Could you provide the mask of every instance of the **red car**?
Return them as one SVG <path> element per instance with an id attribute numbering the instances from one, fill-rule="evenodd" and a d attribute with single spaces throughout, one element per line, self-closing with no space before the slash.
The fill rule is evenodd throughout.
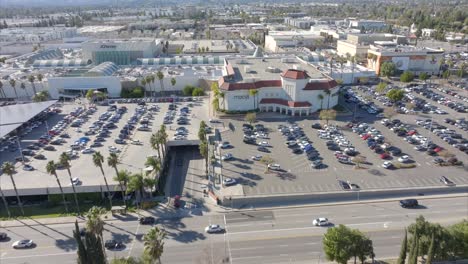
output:
<path id="1" fill-rule="evenodd" d="M 437 147 L 433 150 L 437 153 L 441 151 L 443 150 L 445 150 L 441 147 Z"/>
<path id="2" fill-rule="evenodd" d="M 367 140 L 371 135 L 367 134 L 363 136 L 362 137 L 363 140 Z"/>
<path id="3" fill-rule="evenodd" d="M 411 131 L 408 131 L 407 135 L 411 136 L 417 134 L 417 131 L 413 130 L 409 130 Z"/>
<path id="4" fill-rule="evenodd" d="M 390 158 L 390 155 L 386 153 L 382 153 L 381 155 L 380 153 L 380 158 L 382 159 L 386 159 Z"/>

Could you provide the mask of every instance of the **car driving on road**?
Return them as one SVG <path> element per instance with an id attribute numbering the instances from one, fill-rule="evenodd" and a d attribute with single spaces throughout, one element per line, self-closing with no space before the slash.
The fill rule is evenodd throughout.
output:
<path id="1" fill-rule="evenodd" d="M 224 232 L 224 228 L 219 225 L 213 224 L 211 225 L 210 225 L 205 228 L 205 232 L 208 233 L 220 233 Z"/>
<path id="2" fill-rule="evenodd" d="M 31 240 L 25 239 L 26 240 L 21 240 L 14 242 L 12 246 L 14 249 L 27 248 L 31 248 L 34 244 L 35 243 Z"/>
<path id="3" fill-rule="evenodd" d="M 312 222 L 314 226 L 328 226 L 330 224 L 327 218 L 316 218 L 318 219 L 314 219 Z"/>

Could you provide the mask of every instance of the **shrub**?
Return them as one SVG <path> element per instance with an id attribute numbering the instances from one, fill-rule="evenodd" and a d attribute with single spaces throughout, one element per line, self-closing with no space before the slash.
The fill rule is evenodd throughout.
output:
<path id="1" fill-rule="evenodd" d="M 145 93 L 144 88 L 140 87 L 136 87 L 130 90 L 128 89 L 122 89 L 121 92 L 121 97 L 124 98 L 143 98 Z"/>
<path id="2" fill-rule="evenodd" d="M 186 85 L 183 89 L 182 93 L 184 94 L 182 95 L 188 96 L 192 96 L 193 92 L 194 91 L 196 87 L 190 85 Z"/>
<path id="3" fill-rule="evenodd" d="M 416 166 L 416 164 L 414 163 L 408 163 L 410 164 L 404 163 L 398 163 L 400 162 L 396 163 L 393 164 L 395 168 L 399 169 L 402 168 L 400 169 L 411 168 L 415 168 Z"/>
<path id="4" fill-rule="evenodd" d="M 205 94 L 203 89 L 199 87 L 195 88 L 192 92 L 192 96 L 203 96 Z"/>
<path id="5" fill-rule="evenodd" d="M 414 76 L 411 72 L 407 71 L 405 71 L 400 77 L 400 81 L 403 82 L 407 83 L 412 81 L 414 80 Z"/>

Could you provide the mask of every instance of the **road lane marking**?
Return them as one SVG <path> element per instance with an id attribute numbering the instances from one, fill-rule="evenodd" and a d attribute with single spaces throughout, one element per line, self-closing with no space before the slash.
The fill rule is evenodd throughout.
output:
<path id="1" fill-rule="evenodd" d="M 227 243 L 229 259 L 229 263 L 233 264 L 232 263 L 232 258 L 230 244 L 228 234 L 228 229 L 226 221 L 226 215 L 223 215 L 224 221 L 224 223 L 226 231 L 224 234 L 225 243 Z"/>
<path id="2" fill-rule="evenodd" d="M 133 240 L 131 245 L 129 249 L 129 252 L 127 257 L 130 257 L 132 250 L 137 239 L 136 238 L 138 234 L 139 229 L 141 225 L 139 224 L 137 227 L 137 228 L 134 235 L 135 235 L 135 239 Z"/>
<path id="3" fill-rule="evenodd" d="M 252 250 L 261 249 L 265 249 L 265 247 L 248 247 L 246 248 L 234 248 L 230 249 L 233 251 L 237 251 Z"/>
<path id="4" fill-rule="evenodd" d="M 248 257 L 239 257 L 233 258 L 237 260 L 247 259 L 251 259 L 264 258 L 264 256 L 250 256 Z"/>
<path id="5" fill-rule="evenodd" d="M 73 255 L 77 254 L 76 251 L 71 252 L 56 253 L 48 254 L 34 255 L 16 256 L 2 258 L 3 260 L 12 259 L 28 258 L 41 257 L 57 256 L 64 255 L 69 255 L 73 254 Z"/>

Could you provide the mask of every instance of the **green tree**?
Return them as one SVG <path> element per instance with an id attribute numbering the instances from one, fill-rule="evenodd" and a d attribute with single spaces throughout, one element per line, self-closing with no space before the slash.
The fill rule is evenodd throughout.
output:
<path id="1" fill-rule="evenodd" d="M 133 258 L 135 257 L 130 257 L 124 258 L 126 257 L 123 257 L 119 258 L 115 258 L 111 260 L 110 264 L 144 264 L 144 263 L 141 259 Z"/>
<path id="2" fill-rule="evenodd" d="M 78 199 L 75 187 L 72 180 L 70 159 L 69 155 L 66 153 L 64 152 L 60 155 L 59 159 L 59 163 L 67 170 L 72 188 L 74 196 L 75 203 L 78 214 L 79 215 L 81 215 Z"/>
<path id="3" fill-rule="evenodd" d="M 146 86 L 147 82 L 145 78 L 143 78 L 140 82 L 140 83 L 145 89 L 145 95 L 147 95 L 146 90 Z"/>
<path id="4" fill-rule="evenodd" d="M 26 87 L 24 83 L 22 82 L 21 81 L 20 87 L 25 93 L 27 98 L 28 97 L 30 96 L 28 95 Z"/>
<path id="5" fill-rule="evenodd" d="M 204 94 L 204 90 L 202 88 L 198 87 L 196 87 L 192 92 L 192 96 L 203 96 Z"/>
<path id="6" fill-rule="evenodd" d="M 251 113 L 247 113 L 245 117 L 245 120 L 251 124 L 256 122 L 256 113 L 252 112 Z"/>
<path id="7" fill-rule="evenodd" d="M 41 82 L 41 87 L 43 87 L 42 84 L 43 76 L 40 72 L 37 76 L 37 80 L 38 80 L 40 84 Z"/>
<path id="8" fill-rule="evenodd" d="M 29 75 L 28 78 L 28 80 L 31 84 L 33 88 L 34 95 L 38 94 L 37 93 L 35 85 L 34 81 L 35 83 L 35 76 L 33 75 Z"/>
<path id="9" fill-rule="evenodd" d="M 250 89 L 249 91 L 249 95 L 253 97 L 253 103 L 254 107 L 253 108 L 254 110 L 257 109 L 256 100 L 258 92 L 258 90 L 256 89 Z"/>
<path id="10" fill-rule="evenodd" d="M 208 153 L 209 145 L 208 147 L 208 142 L 206 140 L 202 140 L 199 145 L 199 149 L 200 153 L 205 160 L 205 173 L 208 174 L 208 157 L 209 157 Z"/>
<path id="11" fill-rule="evenodd" d="M 323 247 L 327 260 L 334 261 L 340 264 L 346 264 L 353 255 L 351 250 L 352 244 L 352 233 L 350 229 L 345 226 L 340 224 L 338 227 L 329 228 L 323 237 Z"/>
<path id="12" fill-rule="evenodd" d="M 195 88 L 196 87 L 194 87 L 190 85 L 187 85 L 183 88 L 182 93 L 186 96 L 191 96 Z"/>
<path id="13" fill-rule="evenodd" d="M 106 186 L 107 194 L 109 201 L 110 208 L 112 208 L 112 197 L 108 183 L 108 182 L 103 169 L 104 158 L 100 152 L 98 151 L 96 151 L 93 155 L 93 164 L 100 169 L 102 175 Z"/>
<path id="14" fill-rule="evenodd" d="M 121 190 L 122 197 L 125 207 L 126 208 L 127 208 L 127 204 L 126 200 L 125 193 L 126 188 L 123 187 L 126 186 L 126 182 L 128 181 L 128 172 L 124 171 L 118 171 L 117 166 L 120 162 L 118 157 L 116 153 L 111 153 L 107 159 L 107 163 L 110 167 L 114 168 L 116 175 L 113 179 L 119 183 L 119 186 Z"/>
<path id="15" fill-rule="evenodd" d="M 174 90 L 174 86 L 176 85 L 176 79 L 175 78 L 171 78 L 171 84 Z"/>
<path id="16" fill-rule="evenodd" d="M 447 79 L 450 77 L 450 71 L 449 70 L 445 70 L 442 74 L 442 78 Z"/>
<path id="17" fill-rule="evenodd" d="M 401 73 L 400 80 L 401 82 L 405 82 L 406 83 L 410 82 L 414 80 L 414 75 L 410 72 L 409 71 L 405 71 L 402 75 Z"/>
<path id="18" fill-rule="evenodd" d="M 383 94 L 387 86 L 387 83 L 383 82 L 380 82 L 377 86 L 375 91 L 380 94 Z"/>
<path id="19" fill-rule="evenodd" d="M 402 242 L 400 250 L 400 254 L 398 259 L 397 264 L 405 264 L 406 259 L 407 247 L 407 231 L 405 228 L 405 235 Z"/>
<path id="20" fill-rule="evenodd" d="M 431 237 L 431 241 L 427 254 L 427 258 L 425 263 L 428 264 L 432 264 L 432 261 L 434 256 L 434 252 L 435 242 L 434 235 L 433 233 Z"/>
<path id="21" fill-rule="evenodd" d="M 144 246 L 144 255 L 146 255 L 150 261 L 151 264 L 156 263 L 157 260 L 160 264 L 161 262 L 160 258 L 163 253 L 164 249 L 164 240 L 166 237 L 166 231 L 162 230 L 157 227 L 153 227 L 153 228 L 149 230 L 147 234 L 145 234 L 143 238 Z"/>
<path id="22" fill-rule="evenodd" d="M 206 123 L 202 120 L 200 123 L 198 132 L 198 136 L 200 141 L 206 140 L 206 127 L 207 127 Z"/>
<path id="23" fill-rule="evenodd" d="M 15 95 L 15 96 L 18 100 L 18 96 L 16 88 L 16 81 L 14 79 L 10 79 L 9 82 L 9 84 L 13 87 Z"/>
<path id="24" fill-rule="evenodd" d="M 381 64 L 380 75 L 388 78 L 395 75 L 397 69 L 395 64 L 392 62 L 385 62 Z"/>
<path id="25" fill-rule="evenodd" d="M 320 110 L 323 109 L 323 101 L 324 97 L 321 93 L 317 95 L 317 97 L 320 101 Z"/>
<path id="26" fill-rule="evenodd" d="M 160 141 L 161 145 L 163 148 L 163 159 L 165 156 L 166 151 L 167 153 L 167 145 L 168 135 L 166 131 L 166 127 L 163 123 L 160 127 L 159 132 Z"/>
<path id="27" fill-rule="evenodd" d="M 62 197 L 64 205 L 67 214 L 69 212 L 66 198 L 60 181 L 57 174 L 56 169 L 56 163 L 55 165 L 54 161 L 49 161 L 46 166 L 46 172 L 54 176 L 56 180 L 60 190 Z"/>
<path id="28" fill-rule="evenodd" d="M 161 160 L 161 156 L 160 143 L 159 143 L 160 141 L 158 133 L 153 133 L 150 138 L 150 144 L 152 148 L 158 152 L 158 158 L 160 158 Z"/>
<path id="29" fill-rule="evenodd" d="M 467 219 L 453 225 L 448 228 L 449 237 L 453 238 L 452 239 L 451 244 L 451 251 L 450 255 L 452 259 L 457 258 L 465 259 L 468 258 L 468 223 Z"/>
<path id="30" fill-rule="evenodd" d="M 97 236 L 102 240 L 103 236 L 104 226 L 105 224 L 101 217 L 106 214 L 106 210 L 105 209 L 101 207 L 94 206 L 89 209 L 89 210 L 85 215 L 87 219 L 86 224 L 86 232 L 93 234 Z"/>
<path id="31" fill-rule="evenodd" d="M 15 169 L 14 165 L 10 162 L 4 162 L 1 167 L 1 170 L 10 177 L 10 179 L 14 188 L 15 193 L 17 200 L 17 202 L 20 208 L 23 217 L 25 215 L 23 207 L 23 205 L 19 196 L 18 189 L 17 191 L 16 183 L 13 177 L 14 172 L 15 174 Z"/>
<path id="32" fill-rule="evenodd" d="M 157 77 L 160 82 L 161 90 L 162 94 L 164 94 L 164 74 L 160 71 L 159 70 L 156 74 Z"/>
<path id="33" fill-rule="evenodd" d="M 403 98 L 405 93 L 404 92 L 402 89 L 391 89 L 386 95 L 391 101 L 395 103 L 401 101 Z"/>
<path id="34" fill-rule="evenodd" d="M 91 263 L 91 261 L 88 257 L 88 253 L 86 249 L 85 245 L 81 237 L 81 236 L 77 220 L 75 222 L 75 230 L 73 230 L 73 235 L 76 241 L 78 250 L 77 249 L 78 258 L 77 260 L 78 264 L 86 264 Z"/>
<path id="35" fill-rule="evenodd" d="M 327 126 L 329 121 L 330 120 L 335 120 L 336 118 L 336 111 L 332 109 L 327 109 L 329 110 L 321 110 L 319 114 L 319 118 L 322 120 L 326 120 Z"/>
<path id="36" fill-rule="evenodd" d="M 145 166 L 148 168 L 152 167 L 151 168 L 153 169 L 149 172 L 152 174 L 154 173 L 156 177 L 157 173 L 161 170 L 161 162 L 159 158 L 157 158 L 150 156 L 149 158 L 148 156 L 145 162 Z"/>
<path id="37" fill-rule="evenodd" d="M 419 77 L 420 80 L 425 81 L 428 79 L 429 79 L 429 75 L 426 73 L 424 72 L 420 74 Z"/>
<path id="38" fill-rule="evenodd" d="M 1 184 L 0 186 L 0 192 L 2 199 L 5 209 L 7 212 L 8 218 L 11 218 L 11 212 L 10 212 L 8 204 L 6 200 L 5 196 L 1 187 Z"/>
<path id="39" fill-rule="evenodd" d="M 143 175 L 140 173 L 134 173 L 129 176 L 128 181 L 128 185 L 127 192 L 135 192 L 136 202 L 138 206 L 140 205 L 141 201 L 144 197 L 144 184 Z"/>

